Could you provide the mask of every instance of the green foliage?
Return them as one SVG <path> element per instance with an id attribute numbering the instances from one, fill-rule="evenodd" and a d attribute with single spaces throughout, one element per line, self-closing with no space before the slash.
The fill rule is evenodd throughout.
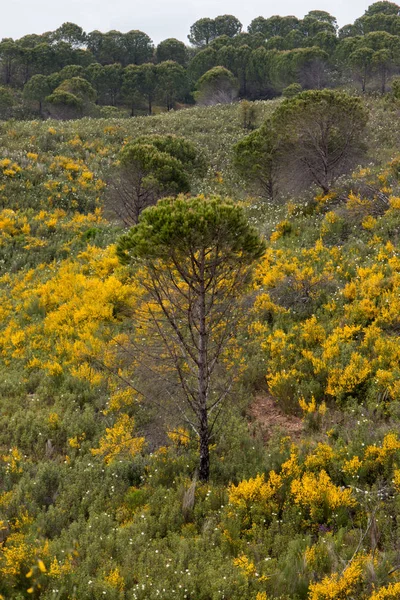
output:
<path id="1" fill-rule="evenodd" d="M 275 200 L 278 192 L 278 169 L 279 165 L 278 150 L 278 133 L 275 129 L 271 120 L 267 120 L 260 129 L 252 133 L 235 145 L 233 149 L 234 155 L 234 165 L 237 171 L 245 181 L 251 184 L 255 184 L 256 192 L 262 196 L 271 200 Z"/>
<path id="2" fill-rule="evenodd" d="M 396 100 L 400 100 L 400 78 L 394 78 L 391 83 L 392 90 L 393 96 L 394 96 Z"/>
<path id="3" fill-rule="evenodd" d="M 325 90 L 305 92 L 287 100 L 278 107 L 273 116 L 272 121 L 274 127 L 281 137 L 285 155 L 290 164 L 289 168 L 295 169 L 297 174 L 301 169 L 307 178 L 322 189 L 324 193 L 328 193 L 330 188 L 337 178 L 349 171 L 358 160 L 363 147 L 363 132 L 367 124 L 368 114 L 359 99 L 343 93 Z"/>
<path id="4" fill-rule="evenodd" d="M 171 60 L 183 66 L 186 66 L 188 59 L 188 52 L 183 42 L 181 42 L 174 38 L 169 38 L 159 43 L 156 49 L 156 57 L 158 63 Z"/>
<path id="5" fill-rule="evenodd" d="M 10 89 L 1 85 L 0 90 L 0 114 L 1 118 L 6 118 L 10 108 L 14 105 L 14 98 L 12 93 Z"/>
<path id="6" fill-rule="evenodd" d="M 163 196 L 190 192 L 192 176 L 203 177 L 206 169 L 204 160 L 193 144 L 180 137 L 170 135 L 166 136 L 152 135 L 137 137 L 134 142 L 125 145 L 119 154 L 119 162 L 118 175 L 113 177 L 110 183 L 110 208 L 127 224 L 137 223 L 139 216 L 143 209 L 156 203 Z"/>
<path id="7" fill-rule="evenodd" d="M 223 67 L 214 67 L 205 73 L 198 81 L 196 85 L 197 90 L 195 96 L 198 103 L 205 105 L 209 105 L 223 103 L 229 103 L 233 101 L 237 95 L 238 89 L 237 81 L 232 73 L 227 69 Z"/>
<path id="8" fill-rule="evenodd" d="M 187 256 L 189 250 L 194 253 L 203 248 L 212 247 L 217 236 L 223 242 L 224 262 L 227 269 L 231 260 L 245 263 L 250 262 L 261 256 L 264 250 L 264 246 L 255 230 L 249 227 L 244 212 L 232 203 L 223 202 L 218 197 L 207 200 L 200 196 L 195 198 L 187 199 L 181 197 L 177 199 L 166 198 L 158 203 L 157 207 L 144 212 L 138 226 L 120 240 L 117 250 L 120 260 L 125 264 L 133 258 L 143 258 L 148 257 L 153 259 L 166 257 L 171 251 L 178 252 L 183 257 Z"/>
<path id="9" fill-rule="evenodd" d="M 72 77 L 71 79 L 67 79 L 63 81 L 60 85 L 55 91 L 56 94 L 60 92 L 66 92 L 74 95 L 82 100 L 82 102 L 94 101 L 96 97 L 96 93 L 95 91 L 88 81 L 80 77 Z"/>
<path id="10" fill-rule="evenodd" d="M 291 98 L 297 95 L 303 91 L 302 87 L 301 85 L 297 83 L 293 83 L 287 87 L 283 90 L 282 95 L 286 98 Z"/>

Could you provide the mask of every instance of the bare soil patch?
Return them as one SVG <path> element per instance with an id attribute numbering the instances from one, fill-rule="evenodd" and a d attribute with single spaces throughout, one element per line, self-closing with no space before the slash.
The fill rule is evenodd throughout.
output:
<path id="1" fill-rule="evenodd" d="M 266 395 L 258 395 L 249 408 L 249 414 L 253 422 L 259 429 L 265 442 L 269 440 L 276 429 L 282 430 L 294 441 L 299 439 L 303 432 L 304 428 L 302 420 L 296 416 L 287 414 L 282 411 L 277 402 L 273 397 Z"/>

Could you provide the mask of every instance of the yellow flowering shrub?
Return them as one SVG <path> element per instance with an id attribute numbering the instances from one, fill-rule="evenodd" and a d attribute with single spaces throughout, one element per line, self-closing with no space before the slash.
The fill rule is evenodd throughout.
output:
<path id="1" fill-rule="evenodd" d="M 312 522 L 318 523 L 323 519 L 330 519 L 332 512 L 340 508 L 351 508 L 356 506 L 356 501 L 350 489 L 342 489 L 334 485 L 329 476 L 324 469 L 317 474 L 311 473 L 304 473 L 301 478 L 293 480 L 291 484 L 291 493 L 295 503 L 308 510 Z"/>
<path id="2" fill-rule="evenodd" d="M 15 473 L 22 473 L 23 471 L 21 464 L 23 459 L 23 454 L 22 456 L 21 452 L 15 447 L 10 450 L 9 454 L 1 456 L 1 460 L 6 464 L 6 472 Z"/>
<path id="3" fill-rule="evenodd" d="M 271 470 L 268 481 L 265 481 L 265 475 L 258 475 L 254 478 L 244 480 L 237 485 L 232 484 L 229 488 L 229 501 L 231 504 L 240 508 L 250 508 L 253 504 L 266 505 L 274 496 L 279 490 L 282 484 L 282 477 Z"/>
<path id="4" fill-rule="evenodd" d="M 352 476 L 357 474 L 362 466 L 362 462 L 358 456 L 355 456 L 350 459 L 345 461 L 344 462 L 342 468 L 343 472 L 348 475 L 352 475 Z"/>
<path id="5" fill-rule="evenodd" d="M 73 558 L 71 554 L 69 554 L 64 561 L 59 561 L 55 556 L 50 564 L 48 571 L 48 576 L 56 579 L 60 579 L 65 575 L 72 573 L 73 569 Z"/>
<path id="6" fill-rule="evenodd" d="M 174 445 L 179 446 L 187 446 L 190 442 L 190 435 L 188 431 L 184 428 L 180 427 L 176 429 L 177 430 L 167 432 L 167 434 L 168 438 L 172 441 Z"/>
<path id="7" fill-rule="evenodd" d="M 341 574 L 335 573 L 326 577 L 320 582 L 314 583 L 310 585 L 308 599 L 311 600 L 349 600 L 355 596 L 359 585 L 363 579 L 363 571 L 366 560 L 364 556 L 358 556 L 351 562 Z"/>
<path id="8" fill-rule="evenodd" d="M 102 456 L 106 464 L 110 464 L 120 456 L 133 457 L 141 452 L 145 442 L 145 438 L 137 438 L 133 437 L 134 425 L 134 419 L 130 417 L 126 414 L 122 414 L 117 420 L 113 427 L 106 428 L 106 434 L 100 441 L 99 449 L 92 449 L 92 454 Z"/>
<path id="9" fill-rule="evenodd" d="M 396 582 L 398 583 L 393 583 L 376 591 L 373 592 L 371 596 L 369 596 L 368 600 L 398 600 L 400 597 L 400 582 Z"/>
<path id="10" fill-rule="evenodd" d="M 386 464 L 393 458 L 398 455 L 400 448 L 400 441 L 396 433 L 388 433 L 384 438 L 381 446 L 369 446 L 366 448 L 364 457 L 366 461 L 373 462 L 382 465 Z"/>
<path id="11" fill-rule="evenodd" d="M 24 569 L 28 572 L 28 565 L 33 564 L 35 553 L 35 549 L 27 540 L 25 535 L 21 532 L 14 532 L 8 536 L 6 544 L 0 544 L 0 577 L 9 578 L 18 577 Z"/>
<path id="12" fill-rule="evenodd" d="M 118 567 L 117 567 L 112 570 L 104 577 L 104 581 L 112 588 L 117 590 L 123 592 L 125 588 L 125 581 Z"/>
<path id="13" fill-rule="evenodd" d="M 318 414 L 324 416 L 327 411 L 327 407 L 325 402 L 320 403 L 322 404 L 317 405 L 316 401 L 313 395 L 308 403 L 303 397 L 299 399 L 299 405 L 302 410 L 304 415 L 311 415 Z"/>
<path id="14" fill-rule="evenodd" d="M 305 460 L 304 465 L 307 470 L 313 470 L 318 469 L 327 468 L 333 460 L 335 456 L 335 453 L 332 447 L 327 444 L 319 442 L 314 452 L 308 455 Z"/>
<path id="15" fill-rule="evenodd" d="M 239 568 L 243 573 L 246 577 L 254 577 L 256 573 L 256 568 L 254 564 L 246 555 L 243 554 L 238 557 L 234 559 L 233 560 L 233 564 Z"/>

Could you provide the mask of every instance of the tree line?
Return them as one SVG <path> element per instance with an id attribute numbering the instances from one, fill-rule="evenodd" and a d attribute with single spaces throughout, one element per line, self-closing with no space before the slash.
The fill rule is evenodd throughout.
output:
<path id="1" fill-rule="evenodd" d="M 239 97 L 251 100 L 273 98 L 295 83 L 305 89 L 318 89 L 356 83 L 363 92 L 373 88 L 385 93 L 390 79 L 400 69 L 400 7 L 393 2 L 381 1 L 371 5 L 358 20 L 339 29 L 336 18 L 325 11 L 312 10 L 302 20 L 292 16 L 256 17 L 245 32 L 236 16 L 230 15 L 199 19 L 191 26 L 188 38 L 190 46 L 174 38 L 163 40 L 156 47 L 146 33 L 134 30 L 123 33 L 117 31 L 85 33 L 77 24 L 65 23 L 53 32 L 27 35 L 17 40 L 7 38 L 0 41 L 0 117 L 26 118 L 34 113 L 62 118 L 101 114 L 101 107 L 108 106 L 130 110 L 130 114 L 152 112 L 155 103 L 169 110 L 178 103 L 218 103 Z"/>

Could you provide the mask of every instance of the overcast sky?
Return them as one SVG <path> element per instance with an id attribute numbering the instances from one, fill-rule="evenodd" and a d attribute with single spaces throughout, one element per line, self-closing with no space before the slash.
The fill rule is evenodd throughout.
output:
<path id="1" fill-rule="evenodd" d="M 354 21 L 358 17 L 362 15 L 373 0 L 281 0 L 276 3 L 267 0 L 143 0 L 9 0 L 0 0 L 6 2 L 0 22 L 0 38 L 9 37 L 16 39 L 28 33 L 41 33 L 55 29 L 64 22 L 68 21 L 78 24 L 87 32 L 97 29 L 101 31 L 116 29 L 124 32 L 133 29 L 138 29 L 147 33 L 155 43 L 172 36 L 186 42 L 191 24 L 201 17 L 214 17 L 221 14 L 232 14 L 239 18 L 245 27 L 257 16 L 269 17 L 275 14 L 303 16 L 309 11 L 315 9 L 325 10 L 336 16 L 341 26 Z"/>

